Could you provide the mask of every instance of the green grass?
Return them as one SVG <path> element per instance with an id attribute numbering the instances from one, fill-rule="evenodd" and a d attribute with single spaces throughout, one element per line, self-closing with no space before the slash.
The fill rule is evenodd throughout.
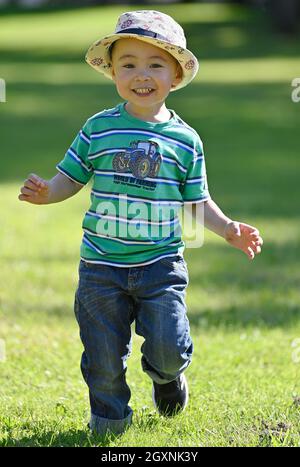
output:
<path id="1" fill-rule="evenodd" d="M 0 337 L 5 344 L 6 360 L 0 362 L 0 446 L 300 446 L 300 368 L 299 284 L 300 278 L 299 265 L 299 142 L 298 133 L 300 105 L 291 102 L 291 81 L 300 71 L 299 39 L 276 36 L 263 14 L 235 6 L 190 4 L 159 7 L 180 21 L 186 30 L 190 47 L 201 60 L 200 74 L 192 85 L 169 96 L 168 105 L 199 131 L 204 142 L 211 195 L 230 217 L 258 226 L 265 240 L 263 254 L 252 262 L 211 233 L 206 232 L 204 246 L 199 249 L 187 249 L 185 254 L 190 275 L 187 303 L 195 350 L 192 363 L 186 372 L 190 389 L 190 403 L 185 412 L 171 420 L 160 417 L 154 410 L 151 399 L 151 380 L 141 371 L 140 358 L 141 337 L 134 335 L 133 352 L 128 361 L 128 380 L 132 393 L 130 404 L 134 411 L 133 424 L 122 437 L 104 439 L 89 434 L 86 425 L 89 413 L 88 395 L 79 367 L 82 349 L 73 312 L 74 293 L 76 289 L 82 216 L 89 204 L 89 187 L 64 203 L 48 206 L 31 206 L 17 201 L 19 188 L 28 173 L 35 172 L 46 178 L 55 174 L 55 167 L 85 119 L 102 109 L 114 106 L 119 100 L 113 85 L 84 64 L 83 57 L 87 46 L 100 35 L 110 32 L 124 6 L 79 9 L 44 13 L 8 14 L 0 18 L 0 76 L 7 82 L 7 102 L 0 105 L 1 160 L 0 183 L 1 210 Z"/>

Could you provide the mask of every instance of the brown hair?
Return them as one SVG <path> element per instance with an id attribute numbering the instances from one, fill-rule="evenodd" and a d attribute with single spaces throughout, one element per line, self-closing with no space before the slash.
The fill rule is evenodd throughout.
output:
<path id="1" fill-rule="evenodd" d="M 116 43 L 116 41 L 114 41 L 110 46 L 108 50 L 108 52 L 109 60 L 112 61 L 112 55 L 114 47 Z"/>

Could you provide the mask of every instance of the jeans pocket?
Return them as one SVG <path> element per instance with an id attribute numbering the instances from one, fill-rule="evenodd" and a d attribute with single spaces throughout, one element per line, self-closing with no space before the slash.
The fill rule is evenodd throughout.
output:
<path id="1" fill-rule="evenodd" d="M 80 261 L 79 268 L 81 269 L 85 269 L 88 268 L 86 269 L 96 268 L 94 267 L 99 265 L 97 264 L 81 260 Z"/>
<path id="2" fill-rule="evenodd" d="M 79 268 L 79 272 L 91 272 L 106 271 L 111 268 L 109 267 L 111 266 L 99 263 L 94 263 L 81 260 L 80 259 Z"/>
<path id="3" fill-rule="evenodd" d="M 160 258 L 160 263 L 167 266 L 172 268 L 175 269 L 182 267 L 183 269 L 187 270 L 186 262 L 185 262 L 184 258 L 180 255 L 173 255 L 171 256 L 165 257 L 161 259 Z"/>

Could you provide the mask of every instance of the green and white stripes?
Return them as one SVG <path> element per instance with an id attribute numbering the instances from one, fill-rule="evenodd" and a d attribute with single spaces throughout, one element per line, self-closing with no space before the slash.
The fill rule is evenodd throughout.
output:
<path id="1" fill-rule="evenodd" d="M 201 202 L 209 198 L 202 143 L 197 133 L 177 116 L 173 110 L 171 120 L 162 123 L 146 122 L 138 119 L 129 114 L 122 103 L 111 109 L 100 112 L 88 119 L 74 140 L 63 159 L 57 166 L 58 170 L 79 184 L 85 185 L 93 176 L 93 184 L 91 192 L 91 205 L 83 220 L 83 239 L 81 247 L 81 258 L 87 261 L 114 265 L 124 267 L 147 264 L 166 256 L 182 253 L 184 249 L 178 215 L 180 209 L 184 204 Z"/>

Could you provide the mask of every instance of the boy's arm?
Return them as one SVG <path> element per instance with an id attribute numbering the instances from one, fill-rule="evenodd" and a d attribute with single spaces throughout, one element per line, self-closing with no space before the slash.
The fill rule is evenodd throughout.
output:
<path id="1" fill-rule="evenodd" d="M 49 181 L 43 179 L 35 174 L 30 174 L 24 182 L 24 186 L 20 189 L 21 193 L 18 197 L 20 201 L 26 201 L 33 204 L 48 204 L 60 202 L 74 195 L 82 189 L 84 186 L 73 181 L 61 173 L 58 173 Z"/>
<path id="2" fill-rule="evenodd" d="M 204 202 L 204 224 L 207 228 L 225 239 L 230 244 L 246 253 L 249 259 L 254 259 L 255 255 L 260 253 L 263 242 L 258 230 L 254 227 L 237 221 L 232 220 L 226 216 L 212 199 Z M 186 206 L 198 223 L 201 223 L 201 216 L 197 217 L 196 205 L 186 205 Z"/>

